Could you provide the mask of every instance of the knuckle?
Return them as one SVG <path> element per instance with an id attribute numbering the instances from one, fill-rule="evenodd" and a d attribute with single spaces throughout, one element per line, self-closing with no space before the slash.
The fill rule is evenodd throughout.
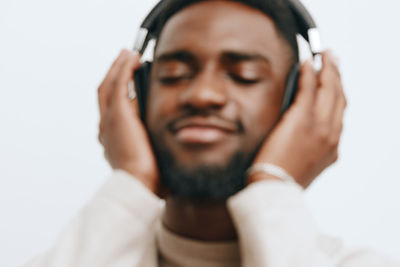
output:
<path id="1" fill-rule="evenodd" d="M 331 163 L 333 163 L 337 162 L 339 158 L 339 154 L 337 150 L 336 149 L 332 156 L 332 160 Z"/>
<path id="2" fill-rule="evenodd" d="M 317 138 L 320 144 L 324 144 L 328 143 L 330 136 L 330 132 L 328 128 L 329 127 L 324 126 L 320 126 L 317 132 Z"/>
<path id="3" fill-rule="evenodd" d="M 99 126 L 98 140 L 101 145 L 104 145 L 103 138 L 103 129 L 101 123 Z"/>
<path id="4" fill-rule="evenodd" d="M 105 89 L 106 85 L 106 80 L 103 80 L 100 84 L 97 89 L 98 94 L 101 94 L 104 90 L 105 92 L 106 87 Z"/>
<path id="5" fill-rule="evenodd" d="M 345 110 L 348 106 L 348 101 L 345 95 L 343 93 L 343 101 L 344 103 L 343 104 Z"/>
<path id="6" fill-rule="evenodd" d="M 109 155 L 105 149 L 104 152 L 103 151 L 105 159 L 111 164 L 110 158 Z"/>
<path id="7" fill-rule="evenodd" d="M 97 94 L 100 95 L 102 94 L 103 90 L 103 85 L 101 84 L 97 89 Z"/>
<path id="8" fill-rule="evenodd" d="M 338 140 L 340 139 L 344 126 L 343 119 L 343 117 L 341 121 L 340 121 L 336 127 L 336 129 L 335 129 L 338 136 Z"/>
<path id="9" fill-rule="evenodd" d="M 337 150 L 337 149 L 339 145 L 339 139 L 334 136 L 332 136 L 329 140 L 328 144 L 329 148 L 333 150 Z"/>
<path id="10" fill-rule="evenodd" d="M 98 140 L 101 145 L 104 145 L 103 141 L 103 137 L 102 134 L 99 133 L 98 136 Z"/>
<path id="11" fill-rule="evenodd" d="M 330 127 L 323 126 L 325 127 L 320 127 L 317 134 L 318 143 L 323 146 L 328 148 L 330 151 L 337 148 L 339 144 L 338 137 L 337 139 Z"/>
<path id="12" fill-rule="evenodd" d="M 341 83 L 339 81 L 336 86 L 337 86 L 335 91 L 337 92 L 337 97 L 340 99 L 346 98 L 344 96 L 343 90 L 343 87 Z"/>
<path id="13" fill-rule="evenodd" d="M 102 119 L 99 123 L 99 134 L 103 134 L 102 133 L 104 129 L 104 122 Z"/>

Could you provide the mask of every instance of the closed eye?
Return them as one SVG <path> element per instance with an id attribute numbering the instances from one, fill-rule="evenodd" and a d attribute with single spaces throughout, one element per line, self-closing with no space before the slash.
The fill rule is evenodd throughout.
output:
<path id="1" fill-rule="evenodd" d="M 234 82 L 245 85 L 252 85 L 257 83 L 261 81 L 261 79 L 259 78 L 245 78 L 239 75 L 232 73 L 230 73 L 229 76 Z"/>
<path id="2" fill-rule="evenodd" d="M 187 73 L 187 74 L 178 75 L 162 76 L 159 78 L 159 82 L 164 85 L 173 85 L 178 83 L 189 79 L 192 78 L 193 75 L 191 73 Z"/>

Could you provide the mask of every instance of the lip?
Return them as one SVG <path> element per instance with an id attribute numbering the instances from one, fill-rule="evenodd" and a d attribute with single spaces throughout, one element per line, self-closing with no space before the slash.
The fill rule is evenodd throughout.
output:
<path id="1" fill-rule="evenodd" d="M 220 142 L 224 139 L 229 135 L 237 132 L 237 126 L 232 122 L 214 117 L 210 117 L 206 118 L 202 117 L 189 117 L 191 118 L 182 119 L 173 124 L 171 128 L 172 132 L 176 138 L 178 142 L 183 144 L 192 145 L 199 144 L 208 145 Z"/>

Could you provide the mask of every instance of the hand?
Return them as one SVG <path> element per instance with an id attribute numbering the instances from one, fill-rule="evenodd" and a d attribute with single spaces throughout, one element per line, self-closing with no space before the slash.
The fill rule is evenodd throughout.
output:
<path id="1" fill-rule="evenodd" d="M 299 90 L 294 103 L 285 114 L 266 140 L 255 159 L 254 163 L 262 163 L 266 162 L 277 165 L 284 169 L 295 178 L 298 184 L 306 189 L 320 173 L 338 159 L 338 147 L 343 125 L 343 116 L 346 105 L 346 101 L 343 90 L 339 71 L 334 56 L 329 52 L 324 52 L 323 57 L 323 67 L 320 74 L 315 73 L 311 63 L 307 62 L 302 65 L 299 83 Z M 256 174 L 249 177 L 249 183 L 266 178 L 268 175 Z"/>
<path id="2" fill-rule="evenodd" d="M 101 117 L 100 122 L 99 139 L 104 148 L 105 155 L 113 169 L 121 169 L 131 174 L 138 179 L 153 192 L 157 194 L 159 183 L 159 175 L 155 157 L 154 156 L 146 130 L 139 116 L 137 100 L 131 101 L 128 97 L 128 85 L 132 78 L 134 71 L 140 66 L 139 55 L 123 50 L 113 64 L 110 69 L 104 80 L 98 89 L 98 97 Z"/>

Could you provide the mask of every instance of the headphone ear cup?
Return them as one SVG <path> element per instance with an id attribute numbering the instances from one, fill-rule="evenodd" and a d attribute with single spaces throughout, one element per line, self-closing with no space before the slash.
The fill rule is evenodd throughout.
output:
<path id="1" fill-rule="evenodd" d="M 139 108 L 140 116 L 143 122 L 145 121 L 145 116 L 147 97 L 149 87 L 150 75 L 152 64 L 151 62 L 145 62 L 135 71 L 134 76 L 135 85 Z"/>
<path id="2" fill-rule="evenodd" d="M 282 105 L 281 114 L 282 115 L 288 110 L 290 106 L 293 102 L 295 98 L 296 94 L 298 90 L 298 84 L 300 73 L 300 64 L 296 63 L 292 68 L 289 74 L 287 79 L 285 91 Z"/>

